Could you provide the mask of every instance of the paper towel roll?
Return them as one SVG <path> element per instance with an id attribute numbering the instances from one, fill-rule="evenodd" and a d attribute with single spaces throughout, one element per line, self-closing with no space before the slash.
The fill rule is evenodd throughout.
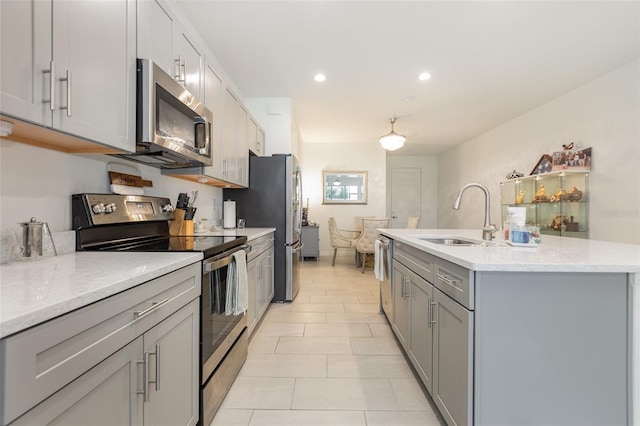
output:
<path id="1" fill-rule="evenodd" d="M 236 202 L 231 200 L 226 200 L 228 201 L 224 201 L 223 212 L 223 228 L 228 229 L 236 228 Z"/>

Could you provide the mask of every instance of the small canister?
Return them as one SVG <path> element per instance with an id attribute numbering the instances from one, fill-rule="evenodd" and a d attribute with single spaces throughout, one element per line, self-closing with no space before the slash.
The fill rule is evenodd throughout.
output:
<path id="1" fill-rule="evenodd" d="M 22 252 L 22 257 L 29 259 L 35 258 L 43 256 L 43 235 L 46 233 L 51 240 L 47 242 L 51 245 L 51 255 L 56 255 L 56 252 L 52 237 L 47 223 L 43 222 L 38 222 L 36 218 L 32 217 L 29 222 L 18 223 L 23 227 Z"/>
<path id="2" fill-rule="evenodd" d="M 24 249 L 23 256 L 29 258 L 42 256 L 42 242 L 43 222 L 38 222 L 35 217 L 32 217 L 29 222 L 19 223 L 23 228 L 23 240 L 22 244 Z"/>

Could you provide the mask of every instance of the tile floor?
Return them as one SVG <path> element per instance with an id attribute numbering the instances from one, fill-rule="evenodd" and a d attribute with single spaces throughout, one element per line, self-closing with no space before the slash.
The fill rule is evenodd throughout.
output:
<path id="1" fill-rule="evenodd" d="M 335 267 L 331 267 L 331 257 L 326 257 L 317 262 L 308 260 L 302 264 L 300 293 L 292 303 L 271 305 L 250 341 L 248 358 L 211 425 L 216 426 L 262 426 L 269 425 L 288 426 L 406 426 L 411 425 L 436 426 L 445 425 L 424 394 L 406 361 L 384 316 L 379 314 L 378 283 L 369 269 L 363 275 L 349 257 L 337 258 Z"/>

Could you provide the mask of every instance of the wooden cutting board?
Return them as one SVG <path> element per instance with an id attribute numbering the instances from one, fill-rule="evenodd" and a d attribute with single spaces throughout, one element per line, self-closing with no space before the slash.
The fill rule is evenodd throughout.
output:
<path id="1" fill-rule="evenodd" d="M 110 184 L 110 188 L 113 193 L 124 195 L 143 195 L 144 191 L 143 187 L 153 187 L 152 181 L 142 179 L 140 170 L 136 167 L 119 163 L 108 163 L 107 168 Z"/>

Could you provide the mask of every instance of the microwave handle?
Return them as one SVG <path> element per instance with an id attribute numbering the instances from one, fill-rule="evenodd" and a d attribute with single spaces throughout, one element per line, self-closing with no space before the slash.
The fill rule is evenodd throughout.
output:
<path id="1" fill-rule="evenodd" d="M 195 148 L 199 150 L 199 149 L 206 148 L 208 141 L 208 134 L 207 123 L 204 117 L 198 117 L 200 116 L 194 118 L 195 145 Z"/>

